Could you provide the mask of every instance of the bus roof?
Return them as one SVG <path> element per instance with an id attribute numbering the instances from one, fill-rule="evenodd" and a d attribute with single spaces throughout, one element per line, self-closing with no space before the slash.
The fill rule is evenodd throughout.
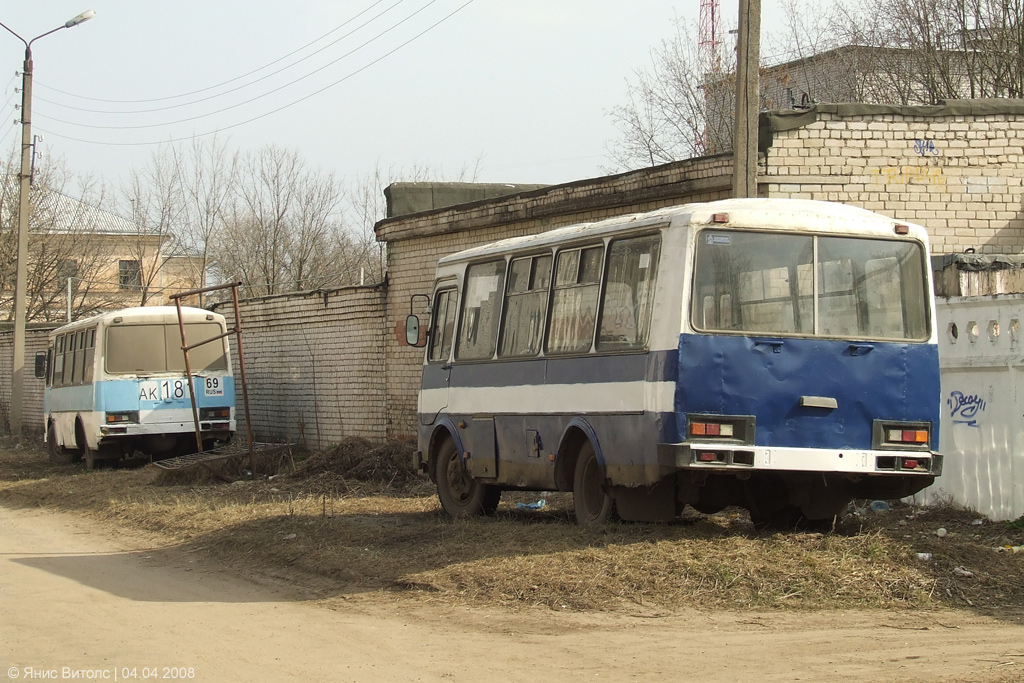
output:
<path id="1" fill-rule="evenodd" d="M 52 331 L 50 336 L 61 334 L 69 330 L 101 324 L 112 324 L 116 318 L 121 318 L 119 322 L 132 323 L 146 323 L 177 324 L 178 320 L 177 310 L 176 306 L 149 306 L 147 307 L 133 307 L 102 313 L 94 316 L 69 323 Z M 182 311 L 183 320 L 187 322 L 194 322 L 198 320 L 223 320 L 223 315 L 203 309 L 183 306 Z"/>
<path id="2" fill-rule="evenodd" d="M 758 229 L 848 233 L 854 232 L 868 236 L 893 236 L 895 224 L 908 225 L 908 236 L 927 243 L 927 233 L 923 227 L 850 205 L 826 201 L 782 198 L 743 198 L 671 206 L 644 213 L 629 214 L 591 223 L 583 223 L 557 228 L 540 234 L 510 238 L 475 247 L 440 258 L 439 265 L 465 261 L 487 256 L 550 246 L 584 239 L 601 237 L 607 234 L 674 223 L 683 226 L 747 227 Z M 727 214 L 727 222 L 711 222 L 716 214 Z"/>

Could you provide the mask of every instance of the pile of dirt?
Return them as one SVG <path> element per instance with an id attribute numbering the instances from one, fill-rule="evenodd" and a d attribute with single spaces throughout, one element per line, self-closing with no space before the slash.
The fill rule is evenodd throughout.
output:
<path id="1" fill-rule="evenodd" d="M 423 478 L 412 467 L 413 444 L 405 441 L 391 441 L 375 446 L 368 440 L 358 437 L 348 437 L 330 449 L 314 453 L 298 465 L 294 472 L 289 475 L 289 479 L 302 481 L 317 480 L 321 483 L 336 480 L 344 485 L 354 482 L 402 492 L 423 486 Z"/>

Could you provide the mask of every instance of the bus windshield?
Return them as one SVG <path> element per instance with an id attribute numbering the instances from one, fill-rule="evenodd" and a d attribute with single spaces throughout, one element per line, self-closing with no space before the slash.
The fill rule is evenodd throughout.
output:
<path id="1" fill-rule="evenodd" d="M 185 371 L 184 358 L 181 349 L 181 338 L 178 326 L 158 324 L 140 325 L 127 324 L 109 327 L 106 334 L 106 372 L 112 374 L 126 374 L 176 372 L 181 373 Z M 224 349 L 224 344 L 221 340 L 200 346 L 190 351 L 189 360 L 193 372 L 227 370 L 227 359 Z M 185 323 L 186 341 L 192 344 L 220 335 L 223 331 L 216 322 Z"/>
<path id="2" fill-rule="evenodd" d="M 698 237 L 691 318 L 694 327 L 700 331 L 921 341 L 929 337 L 928 304 L 923 247 L 914 241 L 787 234 L 732 230 L 704 230 Z"/>

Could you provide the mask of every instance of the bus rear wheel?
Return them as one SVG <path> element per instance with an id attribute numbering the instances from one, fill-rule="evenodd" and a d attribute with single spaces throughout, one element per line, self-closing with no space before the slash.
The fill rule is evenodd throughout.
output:
<path id="1" fill-rule="evenodd" d="M 73 463 L 77 459 L 75 451 L 66 448 L 58 443 L 55 424 L 52 420 L 47 427 L 47 449 L 51 463 L 61 465 L 68 465 Z"/>
<path id="2" fill-rule="evenodd" d="M 592 526 L 604 524 L 614 515 L 614 499 L 605 491 L 603 471 L 592 444 L 587 440 L 581 448 L 577 458 L 574 475 L 573 498 L 577 525 Z"/>
<path id="3" fill-rule="evenodd" d="M 86 441 L 83 446 L 83 457 L 85 461 L 86 469 L 91 470 L 96 469 L 103 464 L 113 468 L 117 463 L 121 455 L 120 451 L 115 450 L 109 447 L 100 447 L 96 449 L 91 448 Z"/>
<path id="4" fill-rule="evenodd" d="M 493 486 L 485 484 L 472 477 L 459 455 L 453 439 L 446 439 L 439 449 L 436 467 L 438 496 L 443 508 L 452 518 L 463 519 L 483 514 L 490 515 L 494 513 L 500 501 L 501 490 Z"/>

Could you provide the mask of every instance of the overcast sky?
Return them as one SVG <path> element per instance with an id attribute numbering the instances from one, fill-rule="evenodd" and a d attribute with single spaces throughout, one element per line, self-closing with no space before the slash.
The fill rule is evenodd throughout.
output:
<path id="1" fill-rule="evenodd" d="M 608 110 L 624 101 L 627 78 L 650 63 L 650 50 L 673 32 L 673 15 L 696 22 L 699 0 L 301 0 L 297 2 L 185 0 L 158 3 L 135 0 L 49 0 L 3 4 L 0 21 L 28 40 L 91 8 L 97 17 L 77 27 L 46 36 L 33 44 L 35 84 L 32 128 L 45 136 L 40 150 L 52 157 L 64 157 L 73 172 L 100 176 L 115 182 L 148 158 L 157 143 L 216 132 L 241 150 L 272 144 L 296 149 L 312 164 L 348 179 L 381 167 L 426 165 L 451 175 L 479 163 L 479 182 L 559 183 L 602 175 L 610 165 L 605 146 L 616 133 Z M 20 142 L 18 103 L 24 45 L 0 28 L 1 148 L 7 152 Z M 766 29 L 775 24 L 780 0 L 763 0 Z M 731 25 L 736 23 L 737 0 L 722 0 L 722 13 Z"/>

